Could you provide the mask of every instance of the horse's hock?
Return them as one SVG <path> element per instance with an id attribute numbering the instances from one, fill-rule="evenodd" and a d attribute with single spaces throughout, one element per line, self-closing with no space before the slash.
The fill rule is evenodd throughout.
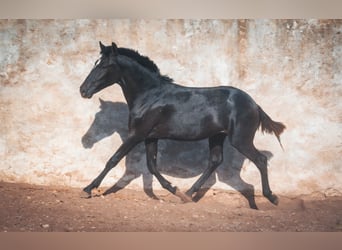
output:
<path id="1" fill-rule="evenodd" d="M 0 167 L 0 181 L 83 187 L 102 170 L 105 164 L 128 134 L 127 123 L 128 111 L 121 89 L 116 85 L 104 90 L 88 100 L 81 98 L 78 88 L 92 67 L 98 54 L 98 40 L 108 44 L 114 41 L 120 46 L 135 49 L 152 59 L 163 73 L 173 78 L 177 84 L 196 87 L 226 85 L 234 86 L 246 91 L 275 120 L 284 122 L 287 128 L 281 137 L 285 149 L 283 152 L 274 136 L 256 132 L 255 144 L 269 159 L 269 174 L 270 184 L 274 192 L 280 194 L 304 194 L 323 191 L 326 195 L 340 195 L 342 191 L 341 153 L 342 149 L 342 109 L 340 100 L 342 92 L 342 20 L 149 20 L 0 20 L 0 86 L 0 156 L 2 160 Z M 182 190 L 188 189 L 207 166 L 208 150 L 207 141 L 187 142 L 159 141 L 158 168 L 165 177 Z M 252 163 L 245 159 L 226 142 L 224 150 L 224 161 L 205 185 L 215 188 L 239 190 L 247 188 L 251 185 L 260 193 L 261 185 L 259 172 Z M 104 181 L 103 186 L 119 185 L 134 189 L 148 188 L 161 189 L 158 181 L 149 174 L 146 164 L 144 145 L 140 144 L 110 172 Z"/>

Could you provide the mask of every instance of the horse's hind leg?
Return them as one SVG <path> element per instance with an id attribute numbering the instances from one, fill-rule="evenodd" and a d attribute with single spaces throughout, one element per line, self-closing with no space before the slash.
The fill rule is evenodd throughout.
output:
<path id="1" fill-rule="evenodd" d="M 150 172 L 152 174 L 156 177 L 163 188 L 174 194 L 180 198 L 183 202 L 187 202 L 192 201 L 176 187 L 172 186 L 171 183 L 162 176 L 157 169 L 157 163 L 156 165 L 157 156 L 157 152 L 158 140 L 156 139 L 147 139 L 146 141 L 145 139 L 146 155 L 147 165 Z"/>
<path id="2" fill-rule="evenodd" d="M 222 162 L 223 160 L 223 145 L 226 135 L 224 134 L 218 134 L 209 138 L 209 150 L 210 148 L 209 164 L 207 168 L 202 175 L 193 185 L 186 193 L 187 196 L 192 197 L 193 194 L 196 193 L 207 180 L 210 176 Z"/>
<path id="3" fill-rule="evenodd" d="M 251 132 L 250 128 L 242 129 L 238 127 L 232 136 L 231 141 L 232 145 L 241 153 L 244 155 L 256 165 L 259 170 L 261 175 L 262 187 L 262 191 L 264 196 L 271 202 L 276 205 L 277 205 L 279 201 L 277 196 L 273 194 L 270 188 L 269 183 L 268 176 L 267 161 L 267 157 L 258 151 L 253 144 L 253 140 L 255 131 Z"/>

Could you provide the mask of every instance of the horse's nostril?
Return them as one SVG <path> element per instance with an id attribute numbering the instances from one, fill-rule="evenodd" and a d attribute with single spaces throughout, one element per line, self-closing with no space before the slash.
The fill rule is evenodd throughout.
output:
<path id="1" fill-rule="evenodd" d="M 83 98 L 91 98 L 92 96 L 91 92 L 90 94 L 89 91 L 83 90 L 82 91 L 81 89 L 80 93 Z"/>
<path id="2" fill-rule="evenodd" d="M 80 88 L 80 93 L 82 97 L 85 97 L 86 95 L 86 91 L 84 89 Z"/>

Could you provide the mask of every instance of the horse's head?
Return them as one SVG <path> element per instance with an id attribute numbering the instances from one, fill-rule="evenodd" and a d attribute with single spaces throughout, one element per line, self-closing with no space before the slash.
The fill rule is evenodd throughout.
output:
<path id="1" fill-rule="evenodd" d="M 110 46 L 104 46 L 100 41 L 100 50 L 101 58 L 96 61 L 94 67 L 89 74 L 81 86 L 80 89 L 81 96 L 85 98 L 91 98 L 94 94 L 107 87 L 116 83 L 120 80 L 121 74 L 120 68 L 117 62 L 118 49 L 115 43 Z"/>
<path id="2" fill-rule="evenodd" d="M 99 98 L 100 104 L 100 109 L 96 114 L 94 119 L 87 132 L 83 135 L 82 139 L 82 143 L 85 148 L 92 148 L 94 144 L 110 136 L 115 133 L 118 133 L 123 140 L 127 137 L 128 133 L 127 125 L 128 109 L 126 103 L 116 102 L 114 103 L 109 101 L 105 101 Z"/>

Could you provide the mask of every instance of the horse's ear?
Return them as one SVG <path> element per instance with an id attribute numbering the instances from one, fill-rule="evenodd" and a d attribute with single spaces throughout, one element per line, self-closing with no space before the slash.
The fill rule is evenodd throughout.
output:
<path id="1" fill-rule="evenodd" d="M 100 108 L 104 108 L 102 107 L 105 105 L 105 101 L 100 98 L 99 97 L 100 104 Z"/>
<path id="2" fill-rule="evenodd" d="M 105 46 L 101 43 L 103 42 L 99 41 L 100 49 L 101 49 L 101 53 L 103 53 L 105 50 Z"/>
<path id="3" fill-rule="evenodd" d="M 117 45 L 113 42 L 112 43 L 112 52 L 116 57 L 118 54 L 118 49 Z"/>

